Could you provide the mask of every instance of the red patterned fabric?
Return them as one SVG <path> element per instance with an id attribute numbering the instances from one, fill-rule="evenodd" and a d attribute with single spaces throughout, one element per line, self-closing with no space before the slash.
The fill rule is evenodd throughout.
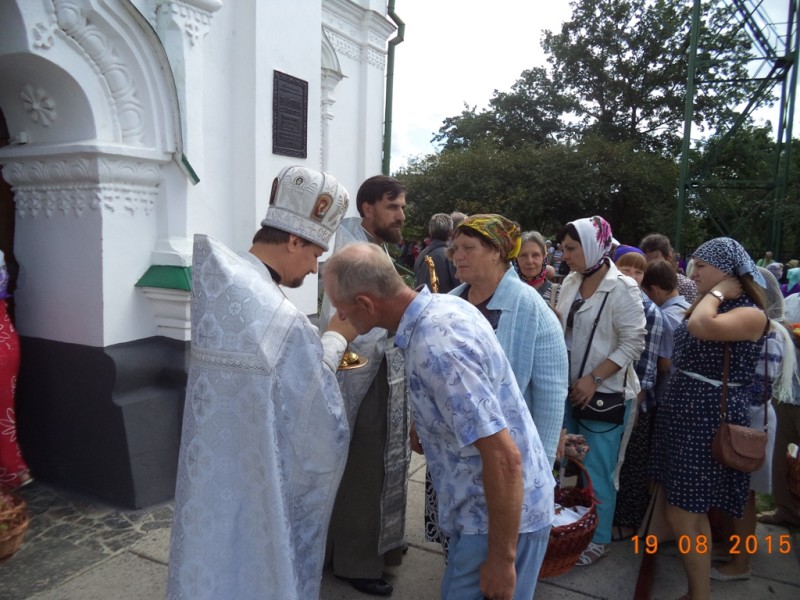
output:
<path id="1" fill-rule="evenodd" d="M 0 300 L 0 482 L 12 488 L 18 487 L 23 483 L 22 476 L 28 474 L 28 468 L 22 457 L 17 440 L 14 403 L 14 397 L 20 360 L 19 341 L 17 333 L 8 315 L 5 300 Z"/>

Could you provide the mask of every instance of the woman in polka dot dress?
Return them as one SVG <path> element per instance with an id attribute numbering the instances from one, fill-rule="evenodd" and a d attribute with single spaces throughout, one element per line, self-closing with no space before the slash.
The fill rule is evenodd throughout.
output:
<path id="1" fill-rule="evenodd" d="M 711 545 L 711 535 L 707 512 L 713 506 L 741 519 L 748 492 L 750 475 L 721 465 L 711 456 L 711 443 L 720 423 L 721 383 L 723 376 L 723 353 L 726 341 L 730 346 L 727 404 L 729 422 L 749 426 L 749 384 L 753 379 L 767 321 L 762 309 L 764 305 L 763 278 L 742 246 L 730 238 L 718 238 L 702 244 L 694 254 L 695 266 L 692 276 L 697 285 L 699 296 L 687 313 L 687 319 L 675 330 L 673 362 L 676 369 L 656 418 L 653 475 L 666 491 L 667 507 L 666 516 L 677 538 L 689 541 L 681 555 L 689 582 L 689 593 L 684 598 L 704 600 L 710 597 L 710 554 L 704 544 Z"/>

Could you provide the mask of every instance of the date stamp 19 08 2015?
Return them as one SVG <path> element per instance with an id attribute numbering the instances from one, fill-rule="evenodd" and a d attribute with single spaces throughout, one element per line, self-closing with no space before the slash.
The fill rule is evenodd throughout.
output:
<path id="1" fill-rule="evenodd" d="M 743 537 L 736 535 L 731 535 L 728 541 L 729 545 L 728 553 L 732 555 L 739 554 L 755 554 L 760 551 L 769 554 L 777 553 L 782 554 L 788 554 L 792 551 L 790 534 L 760 536 L 750 535 Z M 684 554 L 692 553 L 705 554 L 711 552 L 711 541 L 703 534 L 695 536 L 681 535 L 675 541 L 679 553 Z M 654 554 L 658 552 L 659 538 L 653 534 L 642 537 L 636 536 L 631 538 L 635 554 L 642 552 L 646 554 Z"/>

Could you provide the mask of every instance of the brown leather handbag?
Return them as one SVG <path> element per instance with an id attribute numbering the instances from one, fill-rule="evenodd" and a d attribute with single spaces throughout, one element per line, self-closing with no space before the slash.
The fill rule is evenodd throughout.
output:
<path id="1" fill-rule="evenodd" d="M 724 349 L 721 412 L 721 423 L 712 441 L 712 456 L 720 463 L 728 467 L 744 472 L 752 472 L 759 469 L 764 464 L 767 441 L 767 404 L 769 397 L 766 363 L 765 367 L 764 396 L 764 418 L 763 429 L 756 429 L 726 422 L 728 377 L 730 358 L 730 343 L 725 343 Z"/>

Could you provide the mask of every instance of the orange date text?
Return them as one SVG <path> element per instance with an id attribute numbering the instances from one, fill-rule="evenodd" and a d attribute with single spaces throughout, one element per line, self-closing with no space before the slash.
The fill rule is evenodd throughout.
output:
<path id="1" fill-rule="evenodd" d="M 771 535 L 761 536 L 751 535 L 743 537 L 738 535 L 730 535 L 728 553 L 732 555 L 743 554 L 752 555 L 761 552 L 768 554 L 790 554 L 792 550 L 791 543 L 791 536 L 786 534 L 775 536 Z M 674 541 L 680 554 L 708 554 L 711 549 L 711 543 L 708 537 L 702 534 L 695 536 L 681 535 Z M 644 536 L 633 536 L 631 540 L 633 547 L 634 553 L 654 554 L 658 553 L 659 541 L 657 536 L 651 534 Z"/>

